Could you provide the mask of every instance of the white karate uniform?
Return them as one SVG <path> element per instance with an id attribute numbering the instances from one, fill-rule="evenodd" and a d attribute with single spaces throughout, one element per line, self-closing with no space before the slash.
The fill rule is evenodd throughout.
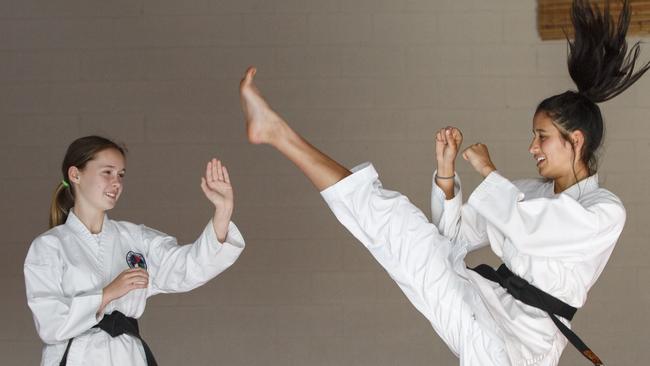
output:
<path id="1" fill-rule="evenodd" d="M 501 287 L 465 267 L 464 258 L 468 251 L 490 244 L 493 250 L 513 272 L 537 287 L 577 308 L 584 304 L 587 292 L 601 273 L 622 230 L 625 220 L 625 210 L 620 200 L 611 192 L 598 187 L 597 176 L 590 177 L 559 194 L 553 193 L 553 183 L 540 180 L 525 180 L 512 183 L 494 171 L 479 185 L 463 206 L 459 179 L 455 183 L 456 197 L 446 201 L 444 194 L 434 183 L 432 200 L 433 223 L 401 193 L 383 189 L 373 165 L 363 164 L 352 170 L 353 174 L 321 192 L 323 197 L 341 223 L 364 244 L 395 281 L 413 304 L 431 323 L 435 330 L 460 360 L 461 365 L 513 365 L 556 365 L 567 342 L 545 312 L 517 301 Z"/>
<path id="2" fill-rule="evenodd" d="M 185 292 L 202 285 L 233 264 L 246 244 L 237 228 L 231 221 L 225 243 L 219 243 L 210 221 L 196 242 L 190 245 L 179 246 L 175 238 L 141 225 L 111 220 L 105 217 L 101 234 L 92 234 L 72 211 L 64 224 L 53 228 L 36 238 L 32 243 L 25 260 L 24 269 L 28 304 L 33 313 L 37 331 L 44 344 L 41 365 L 59 365 L 69 339 L 74 337 L 68 356 L 67 366 L 88 365 L 98 366 L 107 365 L 146 365 L 145 353 L 141 343 L 138 339 L 129 335 L 123 335 L 113 338 L 107 333 L 94 327 L 104 316 L 96 316 L 102 300 L 102 291 L 117 275 L 129 268 L 126 257 L 130 251 L 143 255 L 149 275 L 149 285 L 147 289 L 136 289 L 109 303 L 104 310 L 105 315 L 117 310 L 129 317 L 138 318 L 142 315 L 148 297 L 161 293 Z"/>

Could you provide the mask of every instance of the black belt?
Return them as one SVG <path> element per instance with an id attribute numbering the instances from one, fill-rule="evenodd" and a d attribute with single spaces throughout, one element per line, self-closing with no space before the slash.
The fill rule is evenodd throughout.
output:
<path id="1" fill-rule="evenodd" d="M 504 288 L 516 299 L 526 304 L 547 312 L 551 319 L 561 332 L 578 351 L 595 365 L 602 366 L 603 364 L 599 357 L 570 329 L 556 317 L 560 316 L 568 320 L 572 319 L 577 309 L 569 305 L 532 285 L 522 278 L 513 273 L 503 264 L 496 270 L 486 264 L 482 264 L 474 268 L 469 268 L 489 280 L 498 283 Z"/>
<path id="2" fill-rule="evenodd" d="M 157 363 L 150 349 L 144 340 L 140 337 L 138 323 L 135 318 L 126 317 L 124 314 L 118 311 L 115 311 L 108 315 L 105 315 L 103 319 L 96 325 L 92 328 L 98 328 L 108 333 L 112 337 L 116 337 L 123 334 L 128 334 L 139 339 L 143 346 L 145 352 L 147 364 L 149 366 L 157 366 Z M 68 342 L 65 352 L 59 366 L 65 366 L 67 362 L 67 358 L 70 347 L 74 338 L 71 338 Z"/>

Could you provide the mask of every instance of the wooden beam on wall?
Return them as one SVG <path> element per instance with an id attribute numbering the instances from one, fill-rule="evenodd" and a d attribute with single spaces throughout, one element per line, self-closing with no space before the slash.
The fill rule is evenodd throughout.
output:
<path id="1" fill-rule="evenodd" d="M 565 31 L 570 37 L 574 36 L 570 18 L 570 12 L 572 0 L 538 0 L 538 9 L 537 13 L 538 29 L 539 34 L 542 40 L 552 40 L 565 39 Z M 650 35 L 650 0 L 630 0 L 630 5 L 632 13 L 628 35 L 645 36 Z M 622 1 L 616 0 L 610 0 L 610 7 L 614 20 L 618 19 L 622 6 Z M 602 9 L 606 0 L 593 1 Z"/>

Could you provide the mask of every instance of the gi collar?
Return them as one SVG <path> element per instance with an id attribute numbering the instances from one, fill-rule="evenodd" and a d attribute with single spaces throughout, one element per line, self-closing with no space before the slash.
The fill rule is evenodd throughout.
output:
<path id="1" fill-rule="evenodd" d="M 599 188 L 598 178 L 598 174 L 594 174 L 571 186 L 562 192 L 560 193 L 567 194 L 573 198 L 577 201 L 586 194 L 595 190 Z"/>
<path id="2" fill-rule="evenodd" d="M 74 231 L 78 233 L 83 234 L 87 236 L 93 237 L 93 235 L 86 226 L 74 213 L 72 209 L 70 209 L 66 220 L 65 225 L 70 227 Z M 111 226 L 107 214 L 104 214 L 104 218 L 101 232 L 97 235 L 101 236 L 106 233 L 111 231 Z"/>

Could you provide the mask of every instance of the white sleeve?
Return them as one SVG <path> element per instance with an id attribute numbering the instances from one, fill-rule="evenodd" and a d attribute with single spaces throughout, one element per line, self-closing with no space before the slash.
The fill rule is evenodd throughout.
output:
<path id="1" fill-rule="evenodd" d="M 539 198 L 524 200 L 524 194 L 511 182 L 496 172 L 492 172 L 477 188 L 469 199 L 468 204 L 506 236 L 523 253 L 531 255 L 580 260 L 605 252 L 615 243 L 624 226 L 626 214 L 622 203 L 614 195 L 604 195 L 588 206 L 584 206 L 567 194 L 562 194 L 549 198 Z"/>
<path id="2" fill-rule="evenodd" d="M 212 220 L 206 226 L 199 238 L 192 244 L 179 246 L 175 238 L 142 225 L 143 240 L 148 249 L 148 268 L 151 278 L 151 287 L 148 296 L 152 296 L 159 293 L 187 292 L 204 284 L 232 265 L 240 255 L 245 245 L 244 239 L 234 223 L 229 223 L 228 233 L 224 242 L 219 242 L 214 231 Z"/>
<path id="3" fill-rule="evenodd" d="M 474 209 L 470 206 L 462 204 L 462 187 L 460 179 L 456 173 L 454 180 L 454 197 L 448 201 L 445 194 L 435 181 L 436 172 L 434 172 L 432 180 L 431 207 L 433 224 L 437 226 L 442 235 L 449 238 L 453 243 L 462 243 L 467 246 L 469 251 L 478 249 L 485 246 L 489 243 L 487 235 L 485 219 Z"/>
<path id="4" fill-rule="evenodd" d="M 24 271 L 27 299 L 28 305 L 32 312 L 38 334 L 45 344 L 51 344 L 64 342 L 83 333 L 97 324 L 100 320 L 96 316 L 102 301 L 102 289 L 93 292 L 76 294 L 72 297 L 65 297 L 62 287 L 63 264 L 56 246 L 47 242 L 54 239 L 37 238 L 31 245 L 24 264 Z"/>

